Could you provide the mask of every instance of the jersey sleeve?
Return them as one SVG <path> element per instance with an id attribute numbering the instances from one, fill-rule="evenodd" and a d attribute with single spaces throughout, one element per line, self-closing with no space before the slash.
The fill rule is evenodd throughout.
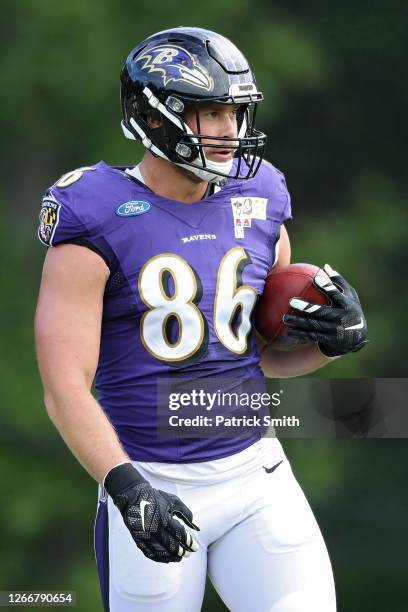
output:
<path id="1" fill-rule="evenodd" d="M 269 204 L 268 205 L 269 215 L 276 224 L 280 225 L 292 218 L 291 199 L 287 186 L 284 174 L 277 168 L 268 161 L 263 160 L 259 173 L 259 190 L 268 195 Z"/>
<path id="2" fill-rule="evenodd" d="M 50 189 L 44 196 L 39 217 L 38 238 L 45 246 L 50 247 L 67 241 L 73 238 L 85 237 L 89 233 L 83 222 L 78 218 L 73 210 L 72 203 L 65 197 L 60 194 L 55 194 Z"/>
<path id="3" fill-rule="evenodd" d="M 271 222 L 271 232 L 269 244 L 271 251 L 270 269 L 276 264 L 279 255 L 280 243 L 281 226 L 292 218 L 291 198 L 287 186 L 284 174 L 268 161 L 264 160 L 262 164 L 262 172 L 260 178 L 261 190 L 268 195 L 268 218 Z"/>
<path id="4" fill-rule="evenodd" d="M 117 258 L 105 236 L 102 228 L 95 217 L 89 204 L 92 195 L 84 194 L 82 188 L 81 193 L 73 187 L 62 189 L 54 186 L 47 190 L 43 198 L 39 217 L 38 238 L 46 247 L 53 247 L 63 243 L 72 243 L 89 248 L 102 257 L 113 274 L 117 268 Z"/>
<path id="5" fill-rule="evenodd" d="M 284 223 L 289 220 L 293 218 L 292 213 L 291 201 L 291 197 L 287 187 L 286 180 L 284 174 L 278 170 L 277 170 L 279 177 L 278 184 L 282 195 L 283 201 L 283 205 L 281 213 L 282 216 L 281 223 Z"/>

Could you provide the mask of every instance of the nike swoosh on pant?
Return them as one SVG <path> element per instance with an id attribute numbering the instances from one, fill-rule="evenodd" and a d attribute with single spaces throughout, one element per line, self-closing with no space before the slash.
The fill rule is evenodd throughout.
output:
<path id="1" fill-rule="evenodd" d="M 267 473 L 271 473 L 275 471 L 278 466 L 284 461 L 282 460 L 273 466 L 269 468 L 263 466 L 265 470 Z"/>
<path id="2" fill-rule="evenodd" d="M 364 322 L 362 318 L 360 319 L 360 323 L 357 324 L 352 326 L 346 327 L 343 329 L 347 330 L 362 329 L 364 326 Z"/>

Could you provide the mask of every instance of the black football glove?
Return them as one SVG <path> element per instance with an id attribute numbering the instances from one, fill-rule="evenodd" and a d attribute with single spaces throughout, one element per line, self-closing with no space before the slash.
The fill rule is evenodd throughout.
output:
<path id="1" fill-rule="evenodd" d="M 198 549 L 198 544 L 174 516 L 179 517 L 192 529 L 200 530 L 193 522 L 193 515 L 189 508 L 175 495 L 153 488 L 139 473 L 130 462 L 114 467 L 107 475 L 104 481 L 104 487 L 121 513 L 124 521 L 138 547 L 146 557 L 154 561 L 163 563 L 178 562 L 182 559 Z"/>
<path id="2" fill-rule="evenodd" d="M 339 274 L 327 264 L 323 267 L 331 281 L 321 275 L 317 275 L 314 280 L 315 284 L 327 295 L 331 302 L 331 306 L 312 304 L 300 298 L 292 298 L 289 303 L 294 308 L 303 312 L 306 316 L 285 315 L 283 321 L 289 326 L 288 335 L 290 337 L 317 342 L 320 350 L 326 357 L 335 357 L 360 350 L 367 342 L 367 325 L 358 296 L 354 288 Z"/>

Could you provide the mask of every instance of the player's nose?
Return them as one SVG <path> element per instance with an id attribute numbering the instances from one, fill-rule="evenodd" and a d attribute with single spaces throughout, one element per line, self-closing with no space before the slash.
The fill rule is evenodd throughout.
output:
<path id="1" fill-rule="evenodd" d="M 237 136 L 237 126 L 236 117 L 229 114 L 229 113 L 224 115 L 223 119 L 222 134 L 223 137 L 233 138 Z"/>

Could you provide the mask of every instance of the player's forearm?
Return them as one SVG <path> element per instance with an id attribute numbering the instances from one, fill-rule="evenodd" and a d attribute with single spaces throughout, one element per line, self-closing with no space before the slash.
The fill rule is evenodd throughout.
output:
<path id="1" fill-rule="evenodd" d="M 114 466 L 124 461 L 129 461 L 129 457 L 121 446 L 114 429 L 90 391 L 85 389 L 65 391 L 64 395 L 45 391 L 45 403 L 49 416 L 67 445 L 78 460 L 94 479 L 100 483 L 108 471 Z"/>
<path id="2" fill-rule="evenodd" d="M 319 350 L 316 344 L 311 344 L 297 351 L 289 352 L 277 351 L 267 347 L 259 350 L 261 356 L 260 365 L 266 377 L 273 378 L 287 378 L 299 376 L 307 374 L 321 368 L 331 362 L 333 358 L 325 357 Z"/>

